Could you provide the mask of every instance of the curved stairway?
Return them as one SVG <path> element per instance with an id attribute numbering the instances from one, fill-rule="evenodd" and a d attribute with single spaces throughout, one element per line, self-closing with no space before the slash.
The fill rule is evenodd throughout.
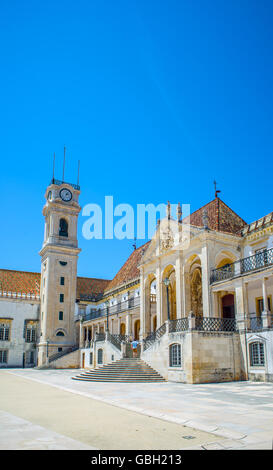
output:
<path id="1" fill-rule="evenodd" d="M 165 379 L 157 372 L 142 360 L 138 358 L 124 358 L 110 364 L 105 365 L 93 370 L 89 370 L 75 377 L 72 377 L 73 380 L 100 382 L 122 382 L 127 383 L 160 382 L 165 382 Z"/>

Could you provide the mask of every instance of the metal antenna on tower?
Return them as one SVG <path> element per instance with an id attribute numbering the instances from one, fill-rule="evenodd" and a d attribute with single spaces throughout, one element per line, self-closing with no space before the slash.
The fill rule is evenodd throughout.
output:
<path id="1" fill-rule="evenodd" d="M 64 183 L 64 179 L 65 165 L 65 160 L 66 148 L 64 145 L 64 153 L 63 168 L 63 176 L 62 180 Z"/>
<path id="2" fill-rule="evenodd" d="M 54 179 L 55 165 L 55 153 L 54 151 L 53 164 L 53 181 L 54 183 Z"/>
<path id="3" fill-rule="evenodd" d="M 80 160 L 78 160 L 78 173 L 77 184 L 79 187 L 79 179 L 80 165 Z"/>

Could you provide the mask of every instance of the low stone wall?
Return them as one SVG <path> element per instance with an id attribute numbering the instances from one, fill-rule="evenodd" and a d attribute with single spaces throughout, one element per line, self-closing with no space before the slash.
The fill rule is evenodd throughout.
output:
<path id="1" fill-rule="evenodd" d="M 121 359 L 122 355 L 120 350 L 113 345 L 108 341 L 98 341 L 92 344 L 94 345 L 90 348 L 82 349 L 81 352 L 81 356 L 80 367 L 89 368 L 96 368 L 101 365 L 108 364 L 117 360 Z M 98 354 L 98 349 L 102 349 L 103 353 L 103 364 L 97 364 Z M 90 353 L 92 353 L 92 364 L 90 361 Z"/>

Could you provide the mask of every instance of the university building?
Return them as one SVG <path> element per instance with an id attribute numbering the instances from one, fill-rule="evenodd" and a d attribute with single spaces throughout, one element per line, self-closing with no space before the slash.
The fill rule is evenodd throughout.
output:
<path id="1" fill-rule="evenodd" d="M 137 364 L 139 368 L 153 370 L 163 380 L 190 383 L 198 383 L 249 380 L 273 381 L 273 327 L 272 304 L 273 282 L 273 212 L 250 224 L 248 224 L 219 198 L 217 192 L 213 200 L 185 218 L 178 204 L 176 220 L 171 216 L 168 204 L 166 217 L 160 220 L 152 240 L 134 250 L 113 280 L 77 277 L 77 263 L 80 252 L 77 237 L 77 221 L 81 209 L 79 203 L 80 187 L 53 178 L 46 191 L 43 212 L 45 223 L 44 239 L 41 249 L 41 273 L 24 272 L 0 269 L 0 367 L 82 368 L 79 380 L 99 380 L 98 370 L 102 380 L 111 380 L 114 364 Z M 133 358 L 132 340 L 139 342 Z"/>

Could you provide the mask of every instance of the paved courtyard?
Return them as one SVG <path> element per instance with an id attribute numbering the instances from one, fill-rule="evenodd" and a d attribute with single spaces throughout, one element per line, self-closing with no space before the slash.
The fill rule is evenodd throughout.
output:
<path id="1" fill-rule="evenodd" d="M 0 371 L 1 394 L 0 399 L 0 449 L 22 448 L 43 449 L 189 449 L 272 449 L 273 429 L 273 385 L 269 383 L 234 382 L 221 384 L 212 384 L 192 385 L 175 383 L 137 384 L 78 382 L 70 379 L 81 371 L 63 370 L 8 369 Z"/>

